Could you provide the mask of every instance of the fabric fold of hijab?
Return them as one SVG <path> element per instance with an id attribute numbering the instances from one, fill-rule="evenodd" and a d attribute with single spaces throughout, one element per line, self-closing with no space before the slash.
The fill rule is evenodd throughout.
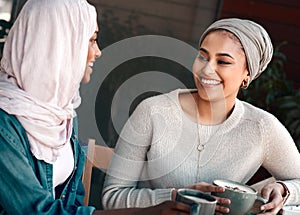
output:
<path id="1" fill-rule="evenodd" d="M 28 0 L 23 7 L 8 35 L 4 46 L 3 55 L 1 61 L 0 84 L 0 108 L 10 114 L 15 115 L 26 130 L 32 153 L 38 159 L 43 160 L 48 163 L 54 163 L 59 155 L 59 149 L 63 147 L 70 139 L 73 123 L 73 117 L 76 116 L 74 109 L 79 106 L 81 100 L 79 93 L 80 83 L 84 73 L 88 49 L 88 43 L 90 38 L 96 30 L 97 20 L 95 8 L 85 0 Z"/>
<path id="2" fill-rule="evenodd" d="M 248 68 L 250 75 L 250 82 L 257 78 L 267 67 L 268 63 L 271 61 L 273 53 L 273 48 L 271 40 L 268 34 L 264 28 L 260 25 L 250 20 L 245 19 L 231 18 L 225 18 L 227 19 L 222 19 L 215 22 L 210 25 L 201 36 L 199 44 L 201 44 L 205 37 L 208 33 L 215 30 L 219 30 L 223 29 L 228 31 L 235 35 L 240 41 L 242 45 L 245 52 L 247 63 Z"/>

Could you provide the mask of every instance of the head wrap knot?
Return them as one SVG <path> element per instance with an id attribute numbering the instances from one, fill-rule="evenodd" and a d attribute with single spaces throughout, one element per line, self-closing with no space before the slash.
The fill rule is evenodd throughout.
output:
<path id="1" fill-rule="evenodd" d="M 199 44 L 201 44 L 208 33 L 215 30 L 219 30 L 223 29 L 228 31 L 235 35 L 240 41 L 243 47 L 246 56 L 247 64 L 250 75 L 250 82 L 257 78 L 266 68 L 269 62 L 271 61 L 273 53 L 273 48 L 271 40 L 268 34 L 264 28 L 260 25 L 252 21 L 244 19 L 232 18 L 228 18 L 226 19 L 222 19 L 215 22 L 210 25 L 201 36 Z"/>

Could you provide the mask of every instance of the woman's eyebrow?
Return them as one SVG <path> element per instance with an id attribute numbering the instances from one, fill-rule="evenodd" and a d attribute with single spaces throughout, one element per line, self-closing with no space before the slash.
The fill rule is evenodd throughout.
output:
<path id="1" fill-rule="evenodd" d="M 222 56 L 229 57 L 233 59 L 234 59 L 230 54 L 226 53 L 218 53 L 217 56 Z M 206 49 L 202 48 L 200 48 L 199 51 L 201 51 L 207 54 L 209 53 Z"/>
<path id="2" fill-rule="evenodd" d="M 203 52 L 208 54 L 208 51 L 205 49 L 200 47 L 199 51 L 203 51 Z"/>
<path id="3" fill-rule="evenodd" d="M 224 56 L 229 57 L 233 59 L 234 59 L 230 54 L 226 53 L 218 53 L 217 56 Z"/>

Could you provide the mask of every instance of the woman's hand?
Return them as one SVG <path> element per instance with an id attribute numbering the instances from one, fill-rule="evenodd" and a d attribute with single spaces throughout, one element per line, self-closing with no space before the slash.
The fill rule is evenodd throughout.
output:
<path id="1" fill-rule="evenodd" d="M 187 187 L 187 188 L 191 189 L 195 189 L 200 191 L 203 192 L 225 192 L 225 188 L 207 183 L 205 182 L 199 182 L 201 183 L 194 184 Z M 216 210 L 215 211 L 215 215 L 221 215 L 224 213 L 229 213 L 229 208 L 223 206 L 221 205 L 227 204 L 227 205 L 231 203 L 230 200 L 231 199 L 222 198 L 214 196 L 217 200 Z"/>
<path id="2" fill-rule="evenodd" d="M 262 197 L 268 200 L 268 203 L 264 205 L 262 205 L 260 209 L 262 210 L 266 210 L 266 211 L 263 215 L 275 215 L 283 208 L 283 204 L 284 200 L 283 195 L 285 193 L 285 189 L 283 185 L 281 183 L 273 182 L 275 183 L 268 184 L 262 188 L 261 193 Z M 261 215 L 262 215 L 262 214 L 258 214 Z"/>
<path id="3" fill-rule="evenodd" d="M 187 188 L 191 189 L 195 189 L 203 192 L 223 192 L 226 190 L 222 187 L 214 185 L 204 182 L 200 182 L 195 184 L 194 184 L 187 187 Z"/>

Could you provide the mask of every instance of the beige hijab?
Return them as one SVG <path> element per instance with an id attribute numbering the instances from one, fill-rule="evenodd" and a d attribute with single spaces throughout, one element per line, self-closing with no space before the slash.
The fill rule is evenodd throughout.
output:
<path id="1" fill-rule="evenodd" d="M 72 119 L 75 115 L 74 108 L 78 107 L 81 100 L 79 94 L 79 86 L 85 70 L 89 40 L 95 31 L 97 23 L 95 8 L 89 4 L 84 0 L 28 0 L 24 6 L 8 35 L 4 48 L 3 55 L 1 61 L 0 84 L 0 107 L 7 112 L 16 116 L 26 130 L 30 144 L 31 151 L 36 158 L 52 164 L 59 155 L 59 149 L 65 145 L 70 139 L 73 123 Z"/>
<path id="2" fill-rule="evenodd" d="M 273 48 L 271 40 L 268 34 L 264 28 L 260 25 L 252 21 L 244 19 L 232 18 L 225 18 L 217 21 L 210 25 L 202 35 L 200 39 L 200 45 L 208 33 L 215 30 L 222 29 L 226 30 L 234 34 L 240 41 L 244 49 L 247 61 L 248 68 L 250 73 L 250 82 L 257 78 L 266 68 L 269 62 L 271 61 L 273 53 Z"/>

